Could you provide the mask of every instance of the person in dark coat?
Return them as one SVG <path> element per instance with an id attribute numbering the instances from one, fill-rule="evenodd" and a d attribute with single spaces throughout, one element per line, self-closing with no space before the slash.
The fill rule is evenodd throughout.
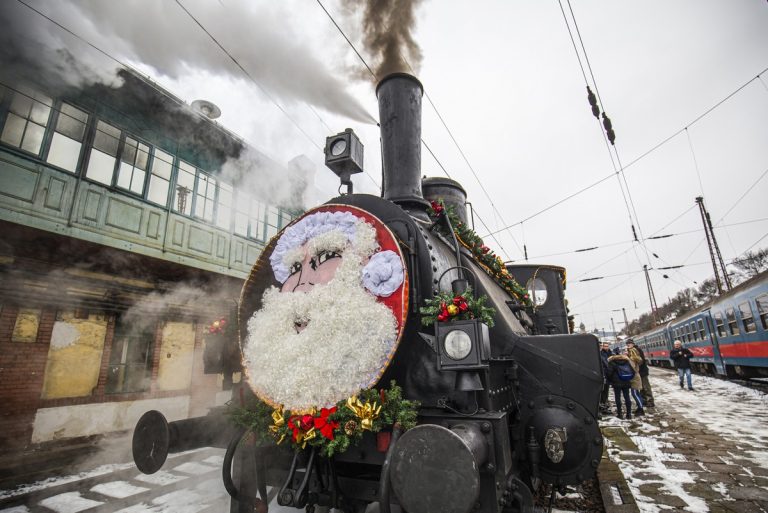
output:
<path id="1" fill-rule="evenodd" d="M 680 387 L 684 389 L 684 376 L 687 377 L 687 385 L 689 390 L 694 390 L 692 383 L 690 358 L 692 358 L 693 354 L 689 349 L 682 347 L 682 342 L 679 340 L 674 340 L 674 348 L 670 353 L 670 357 L 673 361 L 678 372 Z"/>
<path id="2" fill-rule="evenodd" d="M 609 370 L 608 379 L 614 391 L 614 397 L 616 405 L 618 418 L 625 418 L 622 414 L 622 404 L 621 399 L 623 395 L 626 411 L 626 419 L 632 419 L 632 408 L 630 394 L 631 382 L 622 380 L 619 376 L 618 368 L 621 363 L 629 363 L 629 358 L 625 355 L 619 354 L 608 357 L 608 364 Z"/>
<path id="3" fill-rule="evenodd" d="M 604 341 L 601 345 L 600 355 L 602 364 L 604 381 L 603 382 L 603 386 L 600 397 L 600 410 L 604 412 L 609 411 L 609 406 L 608 402 L 610 385 L 609 380 L 609 376 L 610 372 L 608 359 L 612 354 L 609 343 Z"/>
<path id="4" fill-rule="evenodd" d="M 626 342 L 628 348 L 634 348 L 642 359 L 639 368 L 639 373 L 642 383 L 642 390 L 640 391 L 644 405 L 648 407 L 655 407 L 654 399 L 649 379 L 649 369 L 643 350 L 635 344 L 632 339 L 628 339 Z"/>

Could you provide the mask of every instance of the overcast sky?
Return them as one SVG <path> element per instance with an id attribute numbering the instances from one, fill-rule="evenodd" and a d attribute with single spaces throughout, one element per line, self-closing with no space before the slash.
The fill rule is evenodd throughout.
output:
<path id="1" fill-rule="evenodd" d="M 485 240 L 505 258 L 521 261 L 524 243 L 533 262 L 565 266 L 570 277 L 566 293 L 578 325 L 609 329 L 611 316 L 619 329 L 623 306 L 631 320 L 650 308 L 642 266 L 686 265 L 679 271 L 653 271 L 651 276 L 658 303 L 712 274 L 695 197 L 702 194 L 715 222 L 722 226 L 715 231 L 726 260 L 768 245 L 768 208 L 768 72 L 756 79 L 768 66 L 768 2 L 761 0 L 704 0 L 594 1 L 570 0 L 604 109 L 613 122 L 619 161 L 625 166 L 626 189 L 615 176 L 540 215 L 518 224 L 538 211 L 613 173 L 618 165 L 587 102 L 585 80 L 557 0 L 517 2 L 431 0 L 418 5 L 413 36 L 423 55 L 417 75 L 487 192 L 480 185 L 428 101 L 424 101 L 423 138 L 452 177 L 462 182 L 483 223 L 475 225 L 479 235 L 516 225 Z M 29 0 L 32 5 L 119 59 L 129 62 L 188 103 L 200 97 L 214 102 L 223 110 L 219 122 L 280 162 L 304 153 L 318 165 L 318 186 L 336 189 L 336 177 L 322 166 L 324 137 L 352 126 L 365 144 L 367 175 L 356 176 L 356 191 L 378 193 L 380 157 L 377 127 L 365 119 L 378 113 L 372 82 L 358 79 L 368 72 L 316 1 L 181 0 L 183 4 L 247 70 L 259 86 L 250 81 L 173 0 L 58 2 Z M 16 17 L 41 37 L 54 40 L 110 68 L 100 57 L 24 6 L 7 0 Z M 322 1 L 367 61 L 359 19 L 335 1 Z M 642 236 L 699 231 L 632 245 L 632 222 Z M 423 150 L 423 175 L 444 175 L 437 162 Z M 746 83 L 744 88 L 694 124 L 689 124 Z M 686 126 L 680 133 L 640 160 L 636 159 Z M 636 213 L 630 222 L 627 205 L 631 199 Z M 574 31 L 588 79 L 593 82 Z M 595 246 L 600 249 L 573 254 L 574 250 Z M 574 29 L 568 4 L 562 4 Z M 601 280 L 582 282 L 577 280 L 603 276 Z"/>

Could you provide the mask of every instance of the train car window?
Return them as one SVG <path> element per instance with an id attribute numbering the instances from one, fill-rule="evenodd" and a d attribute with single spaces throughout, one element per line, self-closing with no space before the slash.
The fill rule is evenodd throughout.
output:
<path id="1" fill-rule="evenodd" d="M 731 335 L 739 335 L 740 333 L 736 317 L 735 316 L 735 311 L 732 307 L 726 310 L 726 316 L 728 324 L 728 328 Z"/>
<path id="2" fill-rule="evenodd" d="M 117 176 L 116 185 L 121 188 L 132 192 L 136 194 L 142 194 L 144 190 L 144 185 L 148 169 L 150 147 L 147 145 L 131 137 L 125 136 L 123 143 L 123 148 L 117 172 Z"/>
<path id="3" fill-rule="evenodd" d="M 685 336 L 684 334 L 686 341 L 691 342 L 693 339 L 691 335 L 690 327 L 689 325 L 685 325 L 684 328 Z"/>
<path id="4" fill-rule="evenodd" d="M 168 202 L 168 195 L 172 174 L 174 157 L 166 152 L 154 147 L 150 174 L 149 185 L 146 196 L 148 200 L 154 203 L 165 206 Z"/>
<path id="5" fill-rule="evenodd" d="M 705 340 L 706 338 L 706 334 L 705 330 L 704 321 L 701 319 L 699 319 L 698 322 L 699 335 L 701 340 Z"/>
<path id="6" fill-rule="evenodd" d="M 76 172 L 86 130 L 86 124 L 88 120 L 88 114 L 66 103 L 62 103 L 58 115 L 57 121 L 48 152 L 47 161 L 53 165 L 70 172 Z"/>
<path id="7" fill-rule="evenodd" d="M 722 313 L 718 312 L 714 316 L 717 333 L 720 338 L 726 336 L 726 331 L 724 325 L 723 317 Z"/>
<path id="8" fill-rule="evenodd" d="M 122 136 L 121 130 L 103 121 L 99 120 L 97 124 L 86 171 L 86 177 L 90 179 L 106 185 L 111 185 L 112 183 Z"/>
<path id="9" fill-rule="evenodd" d="M 698 334 L 695 323 L 693 321 L 690 323 L 691 335 L 692 340 L 699 340 Z"/>
<path id="10" fill-rule="evenodd" d="M 216 196 L 217 181 L 206 173 L 198 172 L 196 178 L 195 191 L 196 189 L 196 196 L 194 206 L 194 216 L 209 222 L 213 221 Z"/>
<path id="11" fill-rule="evenodd" d="M 51 112 L 52 99 L 42 94 L 30 89 L 21 88 L 12 95 L 9 111 L 0 135 L 0 141 L 35 155 L 39 156 L 41 152 L 44 138 Z"/>
<path id="12" fill-rule="evenodd" d="M 174 211 L 187 215 L 191 215 L 192 211 L 192 205 L 193 201 L 192 194 L 194 190 L 196 174 L 196 168 L 193 166 L 183 161 L 179 161 L 177 179 L 172 207 Z"/>
<path id="13" fill-rule="evenodd" d="M 738 305 L 744 327 L 746 333 L 752 333 L 756 331 L 756 327 L 751 309 L 751 308 L 748 302 L 745 302 Z"/>
<path id="14" fill-rule="evenodd" d="M 764 294 L 757 297 L 756 302 L 757 309 L 761 324 L 763 329 L 768 329 L 768 294 Z"/>

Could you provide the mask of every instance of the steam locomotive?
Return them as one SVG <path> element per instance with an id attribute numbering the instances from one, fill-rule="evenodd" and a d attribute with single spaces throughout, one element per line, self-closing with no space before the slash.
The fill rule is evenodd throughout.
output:
<path id="1" fill-rule="evenodd" d="M 422 178 L 420 162 L 422 85 L 415 77 L 399 73 L 387 76 L 377 85 L 382 135 L 383 169 L 382 196 L 346 193 L 294 220 L 286 230 L 319 213 L 350 212 L 376 222 L 380 233 L 388 233 L 402 262 L 402 278 L 397 284 L 397 337 L 369 387 L 386 388 L 392 381 L 401 385 L 404 397 L 419 402 L 417 426 L 403 432 L 396 423 L 384 447 L 373 433 L 365 433 L 357 445 L 326 459 L 309 446 L 292 450 L 285 444 L 241 442 L 242 433 L 217 412 L 201 418 L 168 423 L 159 412 L 147 412 L 134 432 L 134 458 L 140 470 L 150 473 L 160 469 L 168 452 L 204 446 L 228 446 L 223 469 L 225 486 L 233 497 L 231 512 L 266 511 L 271 486 L 280 505 L 313 510 L 316 505 L 360 513 L 376 502 L 383 513 L 396 508 L 413 513 L 522 512 L 533 510 L 534 494 L 546 484 L 554 491 L 593 478 L 601 458 L 603 439 L 596 421 L 602 376 L 597 338 L 587 334 L 570 334 L 564 295 L 565 270 L 555 266 L 517 265 L 505 269 L 532 292 L 532 303 L 509 294 L 467 248 L 458 242 L 451 228 L 443 230 L 428 212 L 433 202 L 439 199 L 467 224 L 466 193 L 459 183 L 446 178 Z M 477 320 L 421 325 L 420 307 L 439 292 L 461 293 L 469 284 L 477 297 L 485 295 L 495 312 L 493 328 Z M 262 306 L 264 290 L 280 285 L 269 264 L 281 234 L 269 243 L 244 285 L 239 306 L 240 342 L 245 345 L 249 336 L 249 321 Z M 359 170 L 363 149 L 350 130 L 327 139 L 326 162 L 351 189 L 350 175 Z M 263 399 L 263 390 L 243 384 L 235 388 L 234 400 L 253 394 L 252 387 Z"/>

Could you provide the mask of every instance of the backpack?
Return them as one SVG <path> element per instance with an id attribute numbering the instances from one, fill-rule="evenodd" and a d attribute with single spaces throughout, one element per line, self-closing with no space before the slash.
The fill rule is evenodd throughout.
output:
<path id="1" fill-rule="evenodd" d="M 635 372 L 631 365 L 629 361 L 623 361 L 617 365 L 617 374 L 620 381 L 630 382 L 635 376 Z"/>

